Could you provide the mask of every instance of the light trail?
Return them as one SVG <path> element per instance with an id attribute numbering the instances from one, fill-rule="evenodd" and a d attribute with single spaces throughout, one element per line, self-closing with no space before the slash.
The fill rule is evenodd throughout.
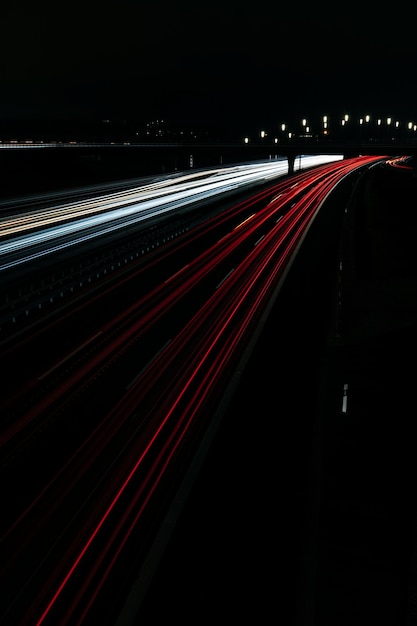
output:
<path id="1" fill-rule="evenodd" d="M 21 625 L 83 623 L 105 592 L 105 585 L 135 532 L 141 531 L 143 517 L 170 471 L 175 471 L 175 459 L 186 444 L 193 449 L 195 433 L 204 426 L 236 367 L 241 368 L 241 357 L 285 276 L 312 222 L 330 192 L 347 175 L 376 161 L 376 157 L 353 159 L 300 175 L 296 187 L 289 181 L 274 185 L 267 196 L 263 191 L 204 224 L 203 230 L 187 235 L 197 251 L 184 265 L 171 264 L 178 245 L 156 260 L 169 268 L 159 282 L 151 281 L 147 288 L 137 290 L 129 304 L 125 302 L 88 336 L 51 356 L 52 364 L 40 370 L 32 397 L 36 360 L 26 380 L 19 380 L 17 395 L 10 398 L 19 408 L 2 435 L 2 444 L 35 441 L 52 417 L 58 420 L 59 436 L 51 444 L 57 447 L 68 416 L 73 429 L 83 428 L 82 435 L 59 461 L 59 466 L 35 489 L 31 485 L 15 510 L 3 524 L 2 549 L 7 548 L 1 571 L 13 589 L 3 610 L 17 613 Z M 95 381 L 111 369 L 110 388 L 118 374 L 124 357 L 141 338 L 152 347 L 149 353 L 142 356 L 142 343 L 133 351 L 135 368 L 122 373 L 122 393 L 114 396 L 102 381 L 100 391 L 107 402 L 95 422 L 91 414 L 85 423 L 74 426 L 76 408 L 93 399 L 96 410 L 96 396 L 88 396 Z M 212 227 L 214 236 L 206 247 L 202 246 L 203 235 Z M 100 300 L 87 310 L 94 315 L 100 306 Z M 126 280 L 126 294 L 137 283 Z M 9 408 L 6 388 L 1 401 Z M 49 325 L 41 339 L 50 339 Z M 30 563 L 22 573 L 21 562 Z M 64 404 L 70 405 L 66 414 Z"/>
<path id="2" fill-rule="evenodd" d="M 106 195 L 96 198 L 6 217 L 0 220 L 0 271 L 30 262 L 50 254 L 108 234 L 109 232 L 136 225 L 147 219 L 164 216 L 168 213 L 219 195 L 232 192 L 288 173 L 288 163 L 284 160 L 248 164 L 208 170 L 203 173 L 193 173 L 157 182 L 126 191 Z M 302 157 L 306 167 L 339 160 L 339 155 L 320 156 L 314 157 Z"/>

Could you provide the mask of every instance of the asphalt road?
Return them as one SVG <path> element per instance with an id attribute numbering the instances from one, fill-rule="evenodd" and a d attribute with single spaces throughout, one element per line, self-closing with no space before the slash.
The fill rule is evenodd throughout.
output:
<path id="1" fill-rule="evenodd" d="M 417 456 L 415 452 L 415 359 L 417 339 L 417 265 L 415 251 L 417 179 L 409 170 L 376 170 L 362 181 L 343 221 L 340 208 L 317 219 L 301 257 L 283 287 L 185 503 L 175 523 L 162 559 L 154 562 L 156 570 L 139 611 L 126 609 L 116 626 L 149 626 L 169 622 L 203 626 L 222 619 L 236 625 L 244 620 L 259 624 L 283 623 L 287 626 L 415 625 L 417 621 L 417 566 L 415 477 L 417 473 Z M 343 272 L 338 272 L 339 260 L 343 261 Z"/>
<path id="2" fill-rule="evenodd" d="M 417 501 L 414 488 L 417 463 L 415 448 L 415 351 L 417 344 L 417 267 L 415 251 L 417 180 L 413 172 L 377 170 L 363 186 L 352 227 L 351 245 L 347 254 L 351 270 L 342 299 L 342 317 L 338 335 L 330 339 L 326 356 L 327 381 L 323 397 L 326 418 L 322 439 L 323 459 L 321 476 L 314 573 L 310 570 L 311 612 L 317 625 L 385 624 L 410 626 L 417 623 L 416 596 L 416 523 Z M 347 398 L 340 403 L 341 389 L 346 386 Z M 334 411 L 331 397 L 340 397 Z"/>
<path id="3" fill-rule="evenodd" d="M 416 624 L 416 558 L 414 540 L 416 524 L 414 416 L 415 349 L 417 341 L 417 268 L 414 250 L 416 226 L 417 179 L 408 171 L 375 170 L 372 175 L 364 178 L 348 210 L 349 221 L 343 225 L 342 245 L 335 235 L 339 227 L 338 217 L 323 238 L 323 225 L 319 219 L 303 254 L 312 262 L 293 266 L 292 279 L 283 287 L 192 490 L 135 619 L 129 623 L 144 626 L 176 621 L 182 624 L 210 624 L 221 619 L 236 625 L 244 620 L 258 624 L 283 623 L 296 626 L 407 625 Z M 337 276 L 333 269 L 338 254 L 343 263 L 343 272 Z"/>

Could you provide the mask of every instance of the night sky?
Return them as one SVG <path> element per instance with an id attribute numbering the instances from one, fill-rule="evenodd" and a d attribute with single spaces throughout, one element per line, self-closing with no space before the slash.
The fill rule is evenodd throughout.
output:
<path id="1" fill-rule="evenodd" d="M 291 117 L 341 113 L 385 115 L 417 119 L 415 18 L 399 5 L 383 8 L 379 2 L 363 10 L 364 3 L 322 5 L 289 1 L 286 6 L 261 0 L 249 3 L 226 0 L 207 3 L 179 1 L 121 0 L 111 3 L 82 2 L 60 3 L 24 1 L 6 4 L 2 9 L 0 79 L 1 83 L 0 120 L 85 120 L 110 119 L 146 121 L 166 119 L 175 124 L 239 128 L 243 133 L 262 126 L 277 125 Z"/>

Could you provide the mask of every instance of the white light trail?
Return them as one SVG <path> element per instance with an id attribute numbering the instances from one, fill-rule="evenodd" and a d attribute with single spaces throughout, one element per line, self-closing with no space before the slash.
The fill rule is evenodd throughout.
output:
<path id="1" fill-rule="evenodd" d="M 288 161 L 283 158 L 187 173 L 173 177 L 169 175 L 159 181 L 115 193 L 107 194 L 89 199 L 3 217 L 0 221 L 0 271 L 10 268 L 62 249 L 67 248 L 154 217 L 162 216 L 179 208 L 254 184 L 259 184 L 270 178 L 286 175 L 288 171 Z M 301 156 L 303 167 L 309 167 L 341 159 L 341 155 Z"/>

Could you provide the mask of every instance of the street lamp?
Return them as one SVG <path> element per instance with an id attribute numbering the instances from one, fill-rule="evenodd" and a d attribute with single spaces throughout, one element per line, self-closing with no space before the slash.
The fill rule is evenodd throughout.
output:
<path id="1" fill-rule="evenodd" d="M 309 132 L 309 127 L 307 125 L 307 119 L 305 118 L 304 117 L 301 121 L 301 122 L 303 129 L 303 134 L 300 136 L 305 136 L 305 134 Z"/>

